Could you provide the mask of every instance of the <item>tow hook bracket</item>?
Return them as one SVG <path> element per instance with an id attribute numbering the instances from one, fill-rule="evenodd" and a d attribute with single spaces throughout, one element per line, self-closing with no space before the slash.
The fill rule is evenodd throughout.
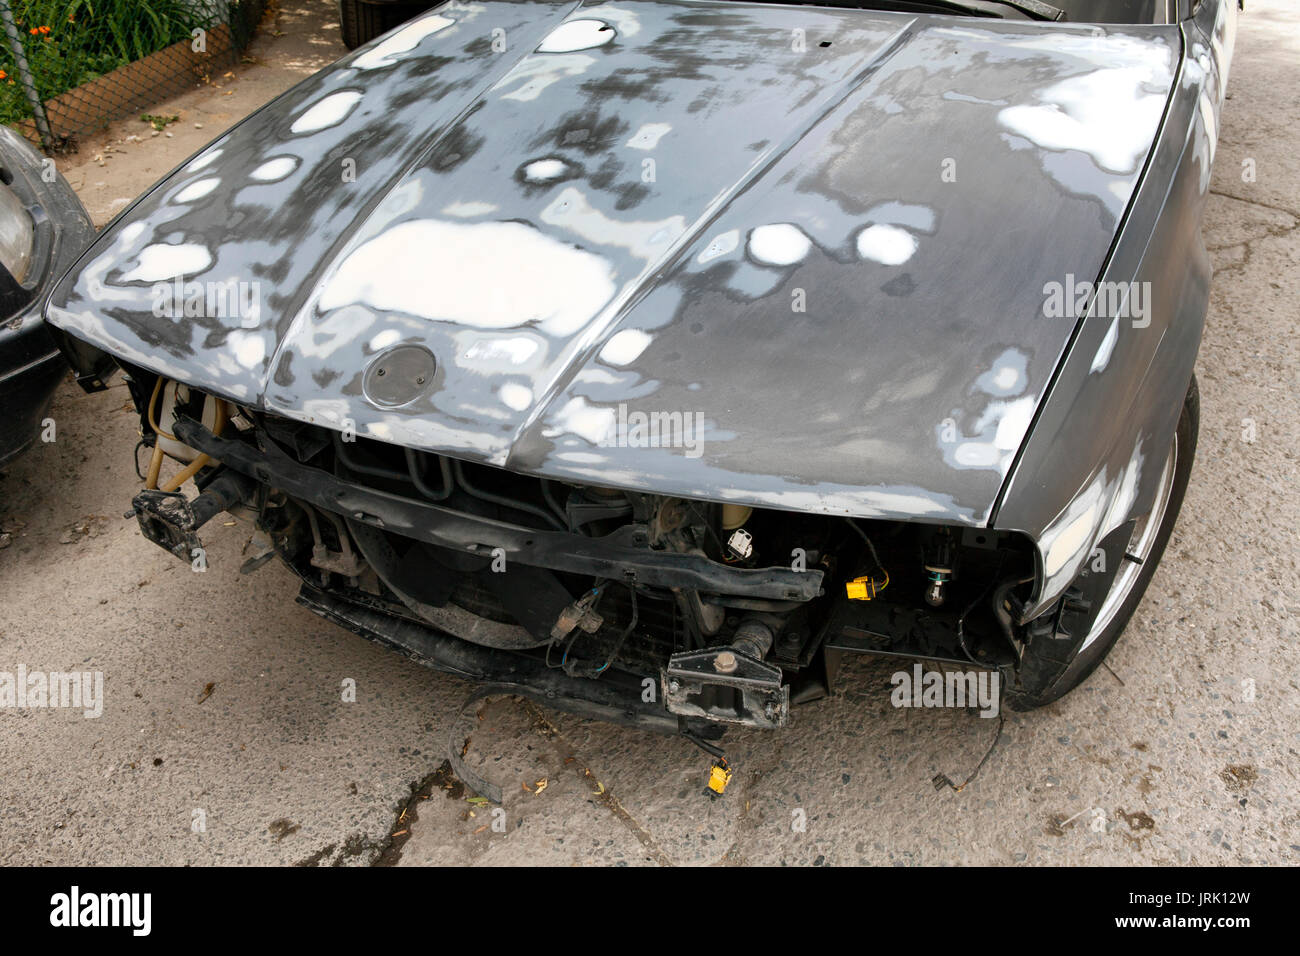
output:
<path id="1" fill-rule="evenodd" d="M 135 514 L 144 537 L 186 562 L 191 562 L 195 550 L 203 548 L 196 532 L 196 519 L 189 501 L 180 492 L 165 492 L 157 490 L 145 490 L 136 495 L 132 502 Z"/>
<path id="2" fill-rule="evenodd" d="M 180 493 L 150 489 L 142 491 L 133 498 L 132 505 L 144 537 L 186 562 L 191 562 L 202 545 L 196 531 L 216 515 L 250 498 L 256 488 L 251 479 L 227 469 L 210 482 L 198 496 L 189 501 Z"/>
<path id="3" fill-rule="evenodd" d="M 789 687 L 782 684 L 782 672 L 780 668 L 739 652 L 731 646 L 719 647 L 673 654 L 661 675 L 661 687 L 666 708 L 672 713 L 766 729 L 774 729 L 787 725 L 789 712 Z"/>

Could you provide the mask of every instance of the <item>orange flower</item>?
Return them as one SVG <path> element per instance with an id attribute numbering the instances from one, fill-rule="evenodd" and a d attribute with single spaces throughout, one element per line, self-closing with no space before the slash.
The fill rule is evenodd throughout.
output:
<path id="1" fill-rule="evenodd" d="M 4 70 L 0 70 L 0 80 L 3 80 L 7 78 L 7 74 Z"/>
<path id="2" fill-rule="evenodd" d="M 39 32 L 39 27 L 35 27 L 37 28 L 31 28 L 29 32 L 30 32 L 31 35 L 37 35 Z"/>
<path id="3" fill-rule="evenodd" d="M 37 28 L 42 35 L 46 35 L 50 33 L 50 26 L 41 26 Z"/>

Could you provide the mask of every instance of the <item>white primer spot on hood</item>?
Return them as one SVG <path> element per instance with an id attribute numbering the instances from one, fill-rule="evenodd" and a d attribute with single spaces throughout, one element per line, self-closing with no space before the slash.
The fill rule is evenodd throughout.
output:
<path id="1" fill-rule="evenodd" d="M 506 383 L 499 388 L 498 394 L 502 402 L 508 407 L 515 411 L 524 411 L 531 405 L 533 398 L 533 391 L 526 386 L 516 383 Z"/>
<path id="2" fill-rule="evenodd" d="M 1064 80 L 1040 92 L 1040 105 L 1018 105 L 1002 110 L 997 117 L 1004 127 L 1045 149 L 1081 151 L 1090 155 L 1099 167 L 1108 172 L 1126 174 L 1134 172 L 1150 147 L 1164 110 L 1168 92 L 1148 92 L 1145 87 L 1154 82 L 1156 65 L 1149 67 L 1132 66 L 1100 69 Z"/>
<path id="3" fill-rule="evenodd" d="M 512 92 L 500 94 L 502 99 L 526 102 L 534 100 L 551 85 L 567 77 L 580 75 L 595 63 L 595 58 L 579 53 L 546 57 L 527 57 L 514 66 L 492 89 L 496 91 L 514 85 Z"/>
<path id="4" fill-rule="evenodd" d="M 549 34 L 536 49 L 540 53 L 565 53 L 597 47 L 612 41 L 617 34 L 613 27 L 601 20 L 593 19 L 579 19 L 563 23 Z"/>
<path id="5" fill-rule="evenodd" d="M 728 254 L 736 249 L 739 244 L 739 231 L 734 229 L 714 237 L 697 258 L 698 263 L 705 264 L 715 259 Z"/>
<path id="6" fill-rule="evenodd" d="M 465 223 L 434 220 L 412 220 L 392 227 L 350 251 L 326 283 L 317 305 L 322 312 L 358 303 L 372 308 L 485 329 L 514 328 L 534 324 L 550 335 L 567 336 L 579 331 L 616 293 L 611 265 L 599 256 L 554 239 L 531 226 L 516 222 Z"/>
<path id="7" fill-rule="evenodd" d="M 624 380 L 621 376 L 607 370 L 596 367 L 588 367 L 581 370 L 574 378 L 574 382 L 588 385 L 605 386 L 618 384 Z"/>
<path id="8" fill-rule="evenodd" d="M 788 266 L 803 260 L 811 249 L 811 241 L 797 226 L 787 223 L 762 225 L 751 230 L 748 246 L 749 253 L 758 261 L 766 264 L 778 266 Z"/>
<path id="9" fill-rule="evenodd" d="M 488 366 L 486 367 L 524 366 L 539 352 L 541 345 L 538 341 L 524 336 L 477 338 L 463 350 L 463 360 L 456 363 L 464 367 Z"/>
<path id="10" fill-rule="evenodd" d="M 459 218 L 475 218 L 488 215 L 497 210 L 496 204 L 479 201 L 457 201 L 449 204 L 442 209 L 442 214 Z"/>
<path id="11" fill-rule="evenodd" d="M 534 183 L 542 183 L 557 180 L 563 177 L 570 167 L 560 159 L 543 159 L 526 164 L 523 169 L 523 175 L 526 181 Z"/>
<path id="12" fill-rule="evenodd" d="M 343 399 L 333 399 L 313 398 L 304 400 L 301 411 L 295 417 L 313 424 L 325 423 L 340 426 L 353 414 L 349 403 Z M 381 423 L 377 423 L 366 430 L 373 431 L 378 427 L 383 427 Z"/>
<path id="13" fill-rule="evenodd" d="M 671 125 L 667 123 L 650 123 L 642 126 L 626 143 L 626 147 L 643 150 L 653 150 L 658 144 L 659 140 L 671 130 Z"/>
<path id="14" fill-rule="evenodd" d="M 342 91 L 325 97 L 299 116 L 291 126 L 291 132 L 297 134 L 316 132 L 336 125 L 342 122 L 361 99 L 362 93 L 355 91 Z"/>
<path id="15" fill-rule="evenodd" d="M 173 202 L 184 203 L 196 201 L 210 194 L 220 184 L 220 179 L 216 177 L 212 177 L 199 180 L 187 186 L 175 195 Z"/>
<path id="16" fill-rule="evenodd" d="M 195 159 L 185 167 L 185 172 L 196 172 L 204 169 L 220 157 L 223 152 L 223 148 L 217 148 L 203 154 Z"/>
<path id="17" fill-rule="evenodd" d="M 256 168 L 250 175 L 252 179 L 264 182 L 273 182 L 283 179 L 291 174 L 298 167 L 296 158 L 286 156 L 271 159 Z"/>
<path id="18" fill-rule="evenodd" d="M 555 425 L 544 429 L 544 436 L 554 438 L 567 434 L 575 435 L 594 445 L 599 445 L 614 434 L 617 421 L 615 409 L 592 406 L 582 396 L 575 396 L 554 417 Z"/>
<path id="19" fill-rule="evenodd" d="M 625 366 L 637 359 L 648 346 L 652 339 L 650 335 L 638 329 L 624 329 L 612 336 L 601 349 L 599 356 L 602 361 L 615 366 Z"/>
<path id="20" fill-rule="evenodd" d="M 560 227 L 571 231 L 594 245 L 624 247 L 639 258 L 649 261 L 658 259 L 671 242 L 685 232 L 687 225 L 685 218 L 679 215 L 658 221 L 625 220 L 610 217 L 592 205 L 579 188 L 568 186 L 540 214 L 540 220 L 548 225 Z"/>
<path id="21" fill-rule="evenodd" d="M 1028 384 L 1027 365 L 1027 356 L 1015 348 L 1006 348 L 994 361 L 992 368 L 978 377 L 975 382 L 975 387 L 988 394 L 1002 398 L 1012 397 L 1024 391 Z"/>
<path id="22" fill-rule="evenodd" d="M 195 244 L 153 244 L 141 249 L 136 266 L 121 277 L 120 282 L 156 282 L 199 273 L 208 268 L 212 262 L 211 254 L 206 247 Z"/>
<path id="23" fill-rule="evenodd" d="M 1031 395 L 1012 400 L 991 402 L 975 424 L 975 437 L 960 442 L 953 451 L 953 462 L 960 468 L 996 469 L 1005 475 L 1027 431 L 1036 407 L 1036 401 Z"/>
<path id="24" fill-rule="evenodd" d="M 266 357 L 266 340 L 260 333 L 252 333 L 237 329 L 231 331 L 227 339 L 227 346 L 232 349 L 236 359 L 240 365 L 247 369 L 253 369 L 258 367 Z"/>
<path id="25" fill-rule="evenodd" d="M 954 451 L 953 456 L 958 465 L 967 468 L 990 469 L 998 466 L 1003 455 L 992 443 L 971 441 L 961 443 Z"/>
<path id="26" fill-rule="evenodd" d="M 1004 407 L 998 422 L 994 440 L 997 447 L 1005 453 L 1012 454 L 1019 448 L 1030 426 L 1037 403 L 1035 397 L 1027 396 L 1007 403 Z"/>
<path id="27" fill-rule="evenodd" d="M 916 238 L 909 232 L 897 226 L 885 224 L 874 224 L 864 229 L 857 237 L 857 250 L 860 257 L 888 265 L 901 265 L 911 258 L 917 248 Z"/>
<path id="28" fill-rule="evenodd" d="M 996 369 L 993 374 L 992 381 L 995 387 L 1004 392 L 1011 392 L 1015 390 L 1020 380 L 1020 373 L 1014 366 L 1003 366 Z"/>
<path id="29" fill-rule="evenodd" d="M 371 338 L 368 344 L 368 349 L 372 352 L 378 352 L 395 344 L 401 339 L 401 333 L 395 329 L 385 329 Z"/>
<path id="30" fill-rule="evenodd" d="M 454 25 L 455 20 L 439 15 L 432 15 L 412 22 L 389 37 L 377 46 L 357 57 L 350 65 L 357 69 L 365 70 L 385 67 L 395 64 L 400 56 L 410 52 L 426 37 Z"/>

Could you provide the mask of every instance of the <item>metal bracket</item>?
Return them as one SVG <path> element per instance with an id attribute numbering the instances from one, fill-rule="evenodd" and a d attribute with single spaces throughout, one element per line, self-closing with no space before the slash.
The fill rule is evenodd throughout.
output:
<path id="1" fill-rule="evenodd" d="M 194 550 L 203 548 L 196 531 L 196 517 L 189 502 L 182 493 L 145 490 L 136 495 L 132 503 L 143 536 L 188 563 L 193 560 Z"/>
<path id="2" fill-rule="evenodd" d="M 255 483 L 238 473 L 224 468 L 193 500 L 188 500 L 180 493 L 152 489 L 141 491 L 132 501 L 134 513 L 146 538 L 188 563 L 193 560 L 195 549 L 202 549 L 202 543 L 195 532 L 216 515 L 250 499 L 256 491 Z"/>
<path id="3" fill-rule="evenodd" d="M 789 720 L 789 687 L 782 684 L 782 672 L 780 668 L 740 653 L 727 645 L 703 650 L 678 653 L 671 656 L 667 668 L 661 672 L 661 685 L 666 707 L 670 712 L 767 729 L 783 727 Z"/>

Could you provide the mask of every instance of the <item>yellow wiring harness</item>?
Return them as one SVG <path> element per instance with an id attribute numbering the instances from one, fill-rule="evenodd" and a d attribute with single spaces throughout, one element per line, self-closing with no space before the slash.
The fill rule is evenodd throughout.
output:
<path id="1" fill-rule="evenodd" d="M 876 566 L 883 574 L 883 580 L 878 580 L 870 575 L 858 577 L 845 583 L 847 598 L 851 600 L 871 601 L 875 597 L 889 585 L 890 578 L 887 570 L 880 561 L 873 544 L 868 536 L 860 529 L 852 518 L 846 518 L 847 523 L 863 540 Z"/>
<path id="2" fill-rule="evenodd" d="M 846 595 L 849 599 L 869 601 L 879 594 L 889 584 L 889 574 L 882 568 L 884 575 L 883 580 L 878 581 L 869 576 L 859 577 L 846 583 Z"/>
<path id="3" fill-rule="evenodd" d="M 164 456 L 162 446 L 156 441 L 146 477 L 146 488 L 170 492 L 175 491 L 213 460 L 206 454 L 199 454 L 190 464 L 159 486 L 158 481 Z M 150 399 L 147 415 L 149 424 L 157 435 L 172 441 L 177 441 L 174 435 L 162 430 L 156 416 L 157 401 L 165 385 L 165 380 L 159 375 Z M 225 402 L 214 397 L 215 404 L 213 434 L 219 436 L 226 422 Z"/>

